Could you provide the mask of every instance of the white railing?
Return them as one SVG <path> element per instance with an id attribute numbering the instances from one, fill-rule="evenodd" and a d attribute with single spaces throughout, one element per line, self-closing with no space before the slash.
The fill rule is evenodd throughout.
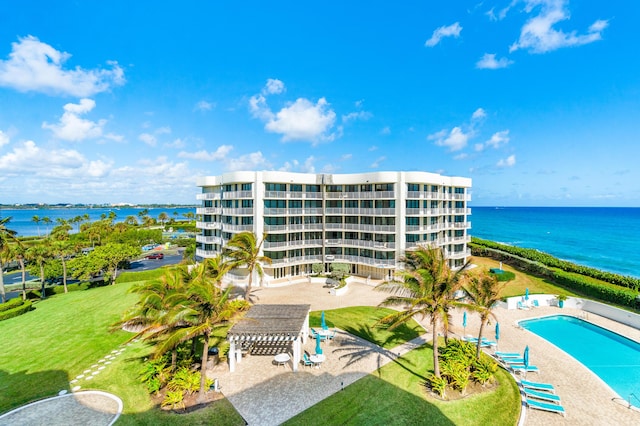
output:
<path id="1" fill-rule="evenodd" d="M 219 222 L 196 222 L 196 228 L 201 229 L 214 229 L 212 230 L 221 229 L 223 225 Z"/>
<path id="2" fill-rule="evenodd" d="M 219 253 L 218 251 L 212 250 L 196 249 L 196 256 L 204 258 L 209 258 L 217 256 Z"/>
<path id="3" fill-rule="evenodd" d="M 206 215 L 214 215 L 221 214 L 222 210 L 220 207 L 200 207 L 196 208 L 196 214 Z"/>
<path id="4" fill-rule="evenodd" d="M 254 211 L 253 208 L 224 208 L 223 213 L 227 215 L 253 215 Z"/>
<path id="5" fill-rule="evenodd" d="M 199 200 L 219 200 L 220 198 L 220 192 L 211 192 L 207 193 L 201 193 L 196 195 L 196 199 Z"/>
<path id="6" fill-rule="evenodd" d="M 252 231 L 253 229 L 253 225 L 243 225 L 227 224 L 223 224 L 222 230 L 230 232 L 237 232 Z"/>
<path id="7" fill-rule="evenodd" d="M 196 235 L 196 241 L 201 243 L 212 244 L 222 244 L 222 238 L 218 236 L 210 236 Z"/>
<path id="8" fill-rule="evenodd" d="M 243 198 L 245 199 L 249 199 L 253 198 L 253 192 L 251 191 L 226 191 L 222 193 L 223 195 L 223 199 L 239 199 Z"/>

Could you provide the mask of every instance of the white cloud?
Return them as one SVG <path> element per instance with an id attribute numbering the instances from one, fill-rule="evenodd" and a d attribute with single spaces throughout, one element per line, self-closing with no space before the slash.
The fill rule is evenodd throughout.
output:
<path id="1" fill-rule="evenodd" d="M 365 120 L 365 121 L 369 119 L 374 115 L 369 112 L 365 111 L 360 111 L 356 112 L 353 112 L 342 116 L 342 121 L 343 123 L 347 123 L 351 121 L 360 120 Z"/>
<path id="2" fill-rule="evenodd" d="M 475 145 L 475 151 L 482 151 L 486 148 L 490 147 L 496 149 L 504 145 L 508 144 L 510 140 L 509 135 L 509 130 L 505 130 L 494 133 L 489 140 L 487 140 L 484 144 L 480 143 Z"/>
<path id="3" fill-rule="evenodd" d="M 299 98 L 294 103 L 283 108 L 273 117 L 266 123 L 265 128 L 269 132 L 281 134 L 283 141 L 298 140 L 306 140 L 314 142 L 326 140 L 334 140 L 335 134 L 329 133 L 334 124 L 336 116 L 335 112 L 331 110 L 325 98 L 320 98 L 316 104 L 304 98 Z"/>
<path id="4" fill-rule="evenodd" d="M 4 146 L 2 145 L 7 145 L 10 141 L 10 139 L 8 135 L 2 131 L 0 129 L 0 147 Z"/>
<path id="5" fill-rule="evenodd" d="M 66 95 L 80 97 L 90 96 L 108 90 L 113 86 L 124 84 L 125 80 L 123 71 L 116 62 L 108 62 L 112 69 L 103 69 L 85 70 L 79 67 L 70 70 L 62 68 L 65 62 L 72 56 L 68 53 L 59 51 L 47 44 L 39 41 L 36 37 L 29 36 L 12 43 L 12 50 L 8 60 L 0 61 L 0 86 L 9 87 L 22 92 L 32 91 L 58 95 Z"/>
<path id="6" fill-rule="evenodd" d="M 554 28 L 557 23 L 571 19 L 567 8 L 568 0 L 526 0 L 525 12 L 530 13 L 539 6 L 539 14 L 529 19 L 522 28 L 519 39 L 509 47 L 511 52 L 520 49 L 526 49 L 533 53 L 543 53 L 566 47 L 588 44 L 602 39 L 602 31 L 609 25 L 607 20 L 597 20 L 589 27 L 587 34 L 578 34 L 575 30 L 568 33 Z"/>
<path id="7" fill-rule="evenodd" d="M 27 141 L 14 147 L 12 151 L 0 157 L 0 170 L 9 175 L 16 174 L 22 175 L 26 174 L 53 179 L 73 177 L 83 178 L 87 176 L 98 177 L 103 177 L 107 175 L 111 167 L 112 163 L 101 160 L 95 160 L 91 161 L 85 158 L 83 154 L 75 150 L 46 150 L 39 147 L 32 141 Z"/>
<path id="8" fill-rule="evenodd" d="M 194 108 L 194 111 L 207 111 L 211 110 L 214 106 L 214 104 L 206 101 L 204 100 L 200 100 L 202 101 L 197 102 Z"/>
<path id="9" fill-rule="evenodd" d="M 385 126 L 380 132 L 380 134 L 384 135 L 388 135 L 391 134 L 391 130 L 389 126 Z"/>
<path id="10" fill-rule="evenodd" d="M 473 121 L 478 121 L 484 119 L 486 116 L 486 111 L 482 108 L 477 108 L 479 109 L 475 110 L 471 117 Z"/>
<path id="11" fill-rule="evenodd" d="M 476 68 L 481 69 L 496 69 L 505 68 L 514 63 L 513 61 L 506 58 L 501 58 L 497 59 L 495 54 L 485 53 L 481 59 L 476 63 Z"/>
<path id="12" fill-rule="evenodd" d="M 115 134 L 113 133 L 108 133 L 103 136 L 103 137 L 108 140 L 110 140 L 116 142 L 123 142 L 124 140 L 124 136 Z"/>
<path id="13" fill-rule="evenodd" d="M 225 161 L 225 166 L 227 170 L 232 171 L 238 171 L 240 170 L 247 171 L 263 169 L 268 169 L 271 167 L 270 163 L 266 160 L 260 151 L 248 154 L 235 158 L 230 158 Z"/>
<path id="14" fill-rule="evenodd" d="M 276 79 L 268 79 L 263 91 L 264 94 L 279 94 L 285 91 L 285 87 L 284 83 L 280 80 Z"/>
<path id="15" fill-rule="evenodd" d="M 249 100 L 249 108 L 251 113 L 254 118 L 257 118 L 263 121 L 267 121 L 273 119 L 273 114 L 266 103 L 266 99 L 262 94 L 252 96 Z"/>
<path id="16" fill-rule="evenodd" d="M 457 151 L 461 150 L 466 147 L 467 143 L 471 136 L 471 133 L 464 133 L 460 127 L 455 127 L 448 132 L 444 130 L 428 136 L 428 140 L 434 140 L 437 146 L 443 146 L 449 148 L 450 151 Z"/>
<path id="17" fill-rule="evenodd" d="M 151 147 L 155 147 L 157 144 L 157 138 L 153 135 L 149 133 L 143 133 L 139 135 L 138 139 L 146 144 Z"/>
<path id="18" fill-rule="evenodd" d="M 166 143 L 165 146 L 167 147 L 179 149 L 183 149 L 186 145 L 186 142 L 182 139 L 181 138 L 177 138 L 172 142 Z"/>
<path id="19" fill-rule="evenodd" d="M 442 38 L 447 37 L 459 37 L 462 28 L 458 22 L 451 25 L 439 27 L 433 33 L 431 38 L 425 42 L 425 46 L 430 47 L 436 46 L 440 42 Z"/>
<path id="20" fill-rule="evenodd" d="M 229 145 L 221 145 L 214 152 L 210 152 L 203 150 L 196 152 L 191 152 L 193 153 L 183 151 L 178 154 L 178 157 L 191 159 L 203 161 L 221 161 L 226 159 L 228 154 L 233 150 L 233 146 Z"/>
<path id="21" fill-rule="evenodd" d="M 370 168 L 378 168 L 382 162 L 386 160 L 386 157 L 384 156 L 382 156 L 378 158 L 370 165 Z"/>
<path id="22" fill-rule="evenodd" d="M 102 137 L 103 128 L 107 121 L 102 119 L 97 122 L 81 118 L 80 116 L 89 112 L 95 107 L 96 103 L 92 99 L 84 98 L 77 104 L 69 103 L 63 106 L 64 112 L 58 124 L 49 124 L 45 121 L 42 125 L 42 128 L 51 130 L 56 138 L 69 141 L 81 141 L 86 139 Z"/>
<path id="23" fill-rule="evenodd" d="M 347 161 L 352 159 L 353 155 L 351 154 L 345 154 L 341 156 L 340 161 Z"/>
<path id="24" fill-rule="evenodd" d="M 301 169 L 302 172 L 307 173 L 315 173 L 315 168 L 314 164 L 315 160 L 316 160 L 314 156 L 309 156 L 305 161 Z"/>
<path id="25" fill-rule="evenodd" d="M 171 132 L 171 128 L 167 126 L 163 126 L 165 127 L 161 127 L 155 130 L 155 134 L 159 135 L 164 134 L 170 134 Z"/>
<path id="26" fill-rule="evenodd" d="M 462 160 L 467 158 L 468 156 L 468 154 L 466 153 L 460 153 L 453 157 L 455 161 L 456 160 Z"/>
<path id="27" fill-rule="evenodd" d="M 515 155 L 511 155 L 505 159 L 500 159 L 496 165 L 501 168 L 510 167 L 514 166 L 516 163 L 516 157 Z"/>
<path id="28" fill-rule="evenodd" d="M 369 153 L 370 152 L 372 152 L 378 150 L 378 147 L 374 145 L 368 148 Z"/>

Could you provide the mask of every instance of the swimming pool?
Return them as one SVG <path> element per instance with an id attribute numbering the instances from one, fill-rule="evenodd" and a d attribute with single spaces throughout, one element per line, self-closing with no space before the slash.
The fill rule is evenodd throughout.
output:
<path id="1" fill-rule="evenodd" d="M 622 398 L 627 401 L 632 393 L 640 399 L 640 344 L 625 337 L 593 324 L 574 317 L 563 315 L 556 315 L 542 318 L 519 321 L 519 325 L 528 330 L 544 338 L 566 352 L 587 367 L 607 384 Z M 634 398 L 631 402 L 634 406 L 639 406 L 638 400 Z"/>

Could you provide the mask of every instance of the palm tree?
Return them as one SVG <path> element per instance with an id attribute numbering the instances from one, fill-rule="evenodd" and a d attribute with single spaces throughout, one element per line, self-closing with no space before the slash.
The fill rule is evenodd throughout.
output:
<path id="1" fill-rule="evenodd" d="M 168 220 L 168 216 L 166 212 L 161 212 L 158 216 L 158 220 L 164 227 L 164 223 Z"/>
<path id="2" fill-rule="evenodd" d="M 46 234 L 50 233 L 49 232 L 49 226 L 52 222 L 52 221 L 48 216 L 44 216 L 46 217 L 41 218 L 41 220 L 46 226 Z"/>
<path id="3" fill-rule="evenodd" d="M 245 292 L 245 300 L 249 300 L 251 292 L 254 270 L 258 275 L 261 280 L 264 274 L 262 263 L 272 264 L 271 259 L 260 254 L 262 245 L 266 235 L 264 235 L 261 241 L 257 244 L 257 238 L 253 232 L 246 231 L 234 235 L 228 242 L 224 255 L 231 259 L 231 264 L 232 268 L 241 267 L 246 267 L 248 274 L 248 283 Z"/>
<path id="4" fill-rule="evenodd" d="M 36 223 L 38 231 L 38 235 L 40 238 L 40 234 L 39 223 L 41 222 L 41 218 L 37 215 L 34 215 L 32 218 L 32 222 Z"/>
<path id="5" fill-rule="evenodd" d="M 23 300 L 26 300 L 26 267 L 25 263 L 26 257 L 26 252 L 27 248 L 21 244 L 17 244 L 13 246 L 13 251 L 15 259 L 17 260 L 20 266 L 21 271 L 22 291 L 22 296 Z"/>
<path id="6" fill-rule="evenodd" d="M 50 246 L 52 254 L 54 254 L 58 256 L 61 262 L 63 270 L 63 275 L 62 273 L 63 280 L 64 292 L 67 293 L 68 292 L 67 283 L 67 257 L 75 252 L 75 251 L 69 241 L 63 239 L 59 239 L 52 242 L 51 246 Z"/>
<path id="7" fill-rule="evenodd" d="M 125 223 L 128 225 L 136 226 L 138 225 L 138 221 L 135 215 L 128 215 L 124 222 Z"/>
<path id="8" fill-rule="evenodd" d="M 490 276 L 485 272 L 479 277 L 475 276 L 470 279 L 469 283 L 465 288 L 472 302 L 468 308 L 479 313 L 481 320 L 478 339 L 476 356 L 479 360 L 480 356 L 483 330 L 489 319 L 492 317 L 497 319 L 492 310 L 493 305 L 500 300 L 500 294 L 506 283 L 499 283 L 496 277 Z"/>
<path id="9" fill-rule="evenodd" d="M 10 217 L 6 217 L 1 219 L 0 220 L 0 297 L 3 304 L 6 300 L 3 276 L 3 263 L 5 255 L 8 255 L 10 251 L 10 243 L 14 243 L 21 247 L 21 242 L 16 238 L 17 232 L 6 227 L 12 218 Z"/>
<path id="10" fill-rule="evenodd" d="M 45 299 L 45 275 L 44 266 L 46 262 L 50 259 L 51 255 L 48 246 L 44 243 L 40 242 L 40 243 L 34 245 L 29 248 L 26 253 L 27 259 L 36 263 L 40 270 L 41 292 L 41 299 Z"/>
<path id="11" fill-rule="evenodd" d="M 460 280 L 467 265 L 455 272 L 451 271 L 443 252 L 440 248 L 426 247 L 419 247 L 415 250 L 407 252 L 401 260 L 405 265 L 405 269 L 397 273 L 399 281 L 387 282 L 381 284 L 375 288 L 381 291 L 385 291 L 393 294 L 382 302 L 381 306 L 389 306 L 399 305 L 404 308 L 381 319 L 381 323 L 390 325 L 389 329 L 394 329 L 417 315 L 423 318 L 429 316 L 432 329 L 432 336 L 434 371 L 434 375 L 439 378 L 440 372 L 438 355 L 438 332 L 441 321 L 447 325 L 449 316 L 448 310 L 459 304 L 453 298 L 453 294 L 461 285 Z"/>
<path id="12" fill-rule="evenodd" d="M 198 401 L 203 403 L 205 398 L 206 370 L 210 336 L 216 330 L 226 327 L 245 310 L 249 304 L 230 301 L 229 297 L 232 287 L 227 287 L 224 291 L 221 287 L 221 279 L 229 270 L 231 265 L 223 261 L 222 255 L 206 260 L 191 270 L 187 283 L 183 288 L 183 301 L 174 304 L 167 318 L 180 319 L 185 326 L 169 330 L 156 347 L 156 357 L 176 347 L 181 343 L 199 337 L 203 337 L 203 350 L 201 360 L 201 377 Z M 175 301 L 180 300 L 176 297 Z"/>

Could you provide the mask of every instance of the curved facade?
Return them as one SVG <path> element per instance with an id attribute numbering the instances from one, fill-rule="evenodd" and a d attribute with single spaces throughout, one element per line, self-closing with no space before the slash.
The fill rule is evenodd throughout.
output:
<path id="1" fill-rule="evenodd" d="M 197 256 L 203 258 L 216 256 L 235 233 L 249 231 L 266 238 L 261 249 L 273 261 L 265 270 L 265 281 L 311 274 L 314 264 L 320 264 L 327 273 L 332 263 L 350 264 L 351 274 L 380 279 L 389 278 L 397 267 L 397 260 L 407 250 L 422 244 L 442 247 L 452 269 L 462 266 L 470 255 L 467 245 L 471 224 L 468 220 L 471 182 L 469 178 L 443 176 L 425 172 L 383 172 L 356 174 L 311 174 L 270 171 L 254 172 L 232 172 L 220 176 L 199 178 L 196 185 L 202 190 L 197 197 L 203 204 L 196 212 L 198 216 Z"/>

